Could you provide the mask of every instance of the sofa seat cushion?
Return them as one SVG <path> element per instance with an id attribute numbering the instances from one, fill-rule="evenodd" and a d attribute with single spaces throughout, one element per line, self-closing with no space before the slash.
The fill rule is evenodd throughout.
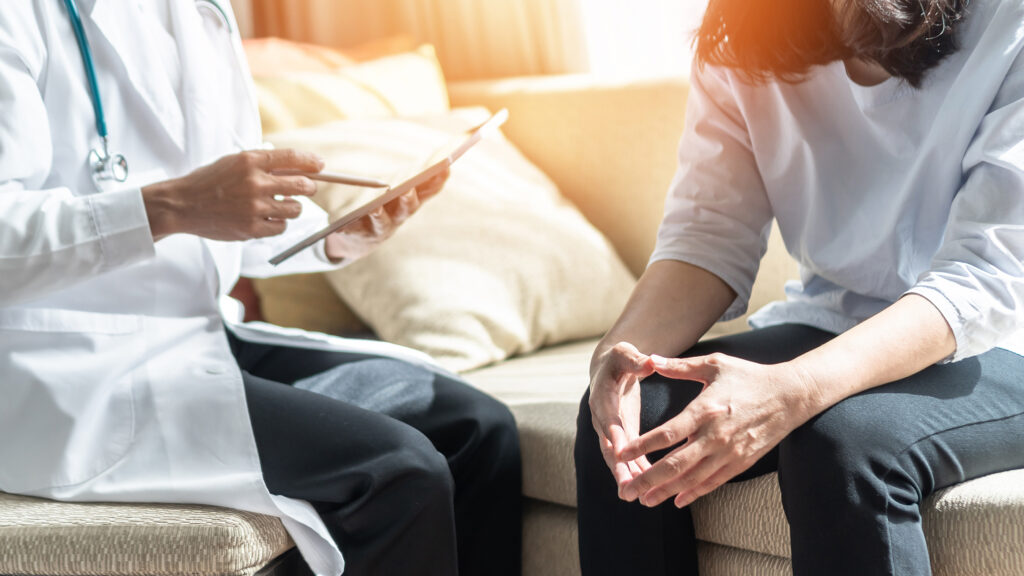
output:
<path id="1" fill-rule="evenodd" d="M 49 575 L 189 575 L 250 576 L 294 545 L 280 521 L 274 517 L 220 508 L 190 505 L 65 503 L 0 493 L 0 574 Z"/>
<path id="2" fill-rule="evenodd" d="M 496 365 L 463 374 L 470 383 L 500 399 L 508 405 L 516 419 L 520 434 L 523 463 L 523 494 L 529 498 L 570 507 L 576 507 L 575 475 L 573 457 L 577 411 L 581 400 L 588 386 L 589 360 L 598 340 L 587 340 L 544 349 L 528 356 L 510 359 Z"/>
<path id="3" fill-rule="evenodd" d="M 524 495 L 541 501 L 575 508 L 576 500 L 573 454 L 576 417 L 580 400 L 588 385 L 589 359 L 597 340 L 549 348 L 529 356 L 517 358 L 464 375 L 470 382 L 507 403 L 518 421 L 522 446 Z M 1024 574 L 1024 469 L 986 476 L 938 492 L 927 500 L 922 515 L 936 575 Z M 790 557 L 790 539 L 775 473 L 747 481 L 726 485 L 696 502 L 693 508 L 696 532 L 700 540 L 729 548 L 757 552 L 780 558 Z"/>

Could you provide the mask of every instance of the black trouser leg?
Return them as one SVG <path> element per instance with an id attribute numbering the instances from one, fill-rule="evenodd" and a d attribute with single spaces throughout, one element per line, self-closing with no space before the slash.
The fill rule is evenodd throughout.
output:
<path id="1" fill-rule="evenodd" d="M 931 573 L 919 507 L 924 498 L 940 488 L 999 471 L 1024 467 L 1024 358 L 1002 350 L 993 350 L 978 357 L 947 365 L 932 366 L 914 376 L 855 395 L 833 406 L 790 434 L 779 447 L 736 480 L 778 469 L 784 508 L 790 524 L 794 575 L 798 576 L 837 575 L 927 575 Z M 644 546 L 647 535 L 678 530 L 670 524 L 689 515 L 667 509 L 660 515 L 638 514 L 639 505 L 618 503 L 612 480 L 610 493 L 585 486 L 611 474 L 603 466 L 584 401 L 581 412 L 576 451 L 580 490 L 581 551 L 585 576 L 609 573 L 604 566 L 624 566 L 631 546 Z M 770 328 L 701 343 L 686 355 L 706 354 L 714 350 L 763 363 L 784 361 L 827 341 L 828 333 L 793 325 Z M 682 391 L 693 384 L 651 377 L 642 386 L 645 429 L 678 413 L 688 401 Z M 656 559 L 633 565 L 638 574 L 682 574 L 661 569 L 676 560 Z M 664 547 L 667 555 L 692 555 L 693 545 L 689 540 L 676 548 Z M 599 514 L 603 525 L 584 525 Z M 602 542 L 616 542 L 618 547 L 599 548 Z M 600 530 L 615 533 L 601 541 Z M 655 392 L 666 385 L 673 389 L 668 392 Z"/>
<path id="2" fill-rule="evenodd" d="M 619 499 L 615 480 L 604 461 L 592 423 L 588 393 L 583 397 L 577 422 L 577 436 L 574 453 L 576 469 L 578 512 L 578 533 L 581 567 L 583 576 L 617 576 L 626 574 L 683 576 L 697 573 L 696 541 L 689 509 L 677 510 L 670 500 L 655 508 L 649 508 Z M 667 412 L 676 407 L 681 410 L 701 391 L 699 386 L 671 386 L 646 387 L 642 394 L 643 415 L 641 425 L 646 432 L 654 423 L 668 419 Z M 661 419 L 651 412 L 657 407 L 667 413 Z"/>
<path id="3" fill-rule="evenodd" d="M 459 573 L 463 576 L 481 574 L 519 576 L 521 560 L 521 471 L 517 430 L 511 414 L 503 404 L 451 376 L 434 372 L 391 359 L 284 347 L 261 346 L 233 341 L 240 365 L 264 377 L 292 384 L 297 388 L 365 409 L 415 431 L 428 439 L 431 445 L 443 455 L 454 482 L 454 513 L 458 546 Z"/>
<path id="4" fill-rule="evenodd" d="M 779 478 L 785 510 L 790 523 L 794 573 L 799 576 L 815 574 L 921 576 L 932 574 L 921 521 L 920 505 L 924 498 L 937 490 L 987 474 L 1024 467 L 1024 357 L 999 349 L 953 364 L 933 366 L 913 376 L 845 399 L 794 431 L 779 446 Z"/>
<path id="5" fill-rule="evenodd" d="M 270 492 L 309 501 L 318 511 L 346 558 L 346 576 L 400 574 L 450 576 L 456 573 L 457 557 L 452 508 L 452 481 L 444 458 L 435 450 L 427 438 L 410 427 L 385 416 L 286 385 L 244 374 L 248 407 L 265 480 Z"/>

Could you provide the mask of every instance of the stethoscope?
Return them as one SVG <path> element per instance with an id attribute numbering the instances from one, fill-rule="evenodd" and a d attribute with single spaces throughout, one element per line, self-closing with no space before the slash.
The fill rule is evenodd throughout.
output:
<path id="1" fill-rule="evenodd" d="M 75 0 L 64 0 L 80 51 L 88 82 L 96 123 L 96 127 L 101 143 L 100 147 L 91 149 L 87 158 L 87 165 L 96 188 L 101 191 L 103 182 L 115 181 L 121 183 L 128 179 L 129 165 L 124 155 L 119 153 L 110 154 L 109 136 L 90 45 L 84 31 L 81 17 Z M 199 0 L 196 4 L 203 4 L 214 9 L 215 13 L 221 18 L 228 31 L 232 31 L 231 22 L 226 13 L 216 0 Z"/>

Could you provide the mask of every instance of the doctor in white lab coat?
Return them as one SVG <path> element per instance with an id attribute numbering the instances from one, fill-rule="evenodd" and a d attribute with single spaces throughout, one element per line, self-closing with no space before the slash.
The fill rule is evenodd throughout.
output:
<path id="1" fill-rule="evenodd" d="M 81 0 L 77 2 L 92 50 L 113 151 L 127 156 L 129 181 L 94 184 L 85 158 L 100 143 L 83 61 L 62 0 L 5 1 L 0 18 L 0 404 L 0 490 L 70 501 L 188 502 L 224 506 L 280 516 L 311 568 L 318 574 L 422 573 L 443 574 L 515 571 L 519 562 L 518 446 L 511 417 L 502 405 L 431 367 L 430 358 L 382 343 L 359 343 L 262 325 L 242 325 L 220 305 L 242 272 L 251 276 L 323 270 L 363 254 L 386 237 L 441 185 L 436 181 L 390 205 L 388 210 L 273 269 L 267 258 L 326 222 L 325 214 L 305 198 L 316 189 L 308 178 L 273 176 L 274 169 L 321 170 L 321 160 L 297 151 L 260 151 L 261 136 L 256 105 L 230 6 L 190 0 Z M 391 394 L 374 396 L 386 384 Z"/>

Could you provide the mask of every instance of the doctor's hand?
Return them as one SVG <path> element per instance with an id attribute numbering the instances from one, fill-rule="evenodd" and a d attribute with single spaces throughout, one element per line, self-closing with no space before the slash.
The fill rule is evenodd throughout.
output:
<path id="1" fill-rule="evenodd" d="M 316 185 L 307 177 L 274 175 L 272 171 L 287 170 L 318 172 L 323 169 L 323 162 L 316 155 L 292 150 L 256 150 L 226 156 L 181 178 L 161 182 L 143 188 L 142 193 L 154 241 L 175 233 L 192 234 L 216 240 L 235 241 L 276 235 L 285 231 L 285 220 L 299 217 L 303 206 L 291 196 L 312 196 L 316 191 Z"/>
<path id="2" fill-rule="evenodd" d="M 638 499 L 642 505 L 653 507 L 672 497 L 677 508 L 686 506 L 750 467 L 794 430 L 820 410 L 814 407 L 812 390 L 803 377 L 787 364 L 763 365 L 720 354 L 682 359 L 669 359 L 651 356 L 652 367 L 659 373 L 670 378 L 704 383 L 704 389 L 683 411 L 662 425 L 631 441 L 619 455 L 620 460 L 636 459 L 655 451 L 675 448 L 647 470 L 628 481 L 620 490 L 620 497 L 628 501 Z"/>
<path id="3" fill-rule="evenodd" d="M 619 487 L 619 496 L 623 497 L 623 489 L 636 477 L 652 467 L 645 455 L 640 454 L 628 459 L 619 457 L 623 450 L 639 437 L 641 400 L 640 391 L 640 381 L 653 373 L 654 369 L 651 357 L 641 353 L 632 344 L 621 342 L 603 351 L 598 351 L 592 361 L 589 403 L 593 426 L 597 434 L 603 456 Z"/>
<path id="4" fill-rule="evenodd" d="M 398 228 L 428 200 L 440 191 L 448 178 L 450 172 L 446 170 L 417 188 L 391 201 L 372 213 L 328 236 L 325 240 L 325 252 L 332 261 L 352 260 L 360 258 L 372 252 L 375 248 L 393 235 Z"/>

